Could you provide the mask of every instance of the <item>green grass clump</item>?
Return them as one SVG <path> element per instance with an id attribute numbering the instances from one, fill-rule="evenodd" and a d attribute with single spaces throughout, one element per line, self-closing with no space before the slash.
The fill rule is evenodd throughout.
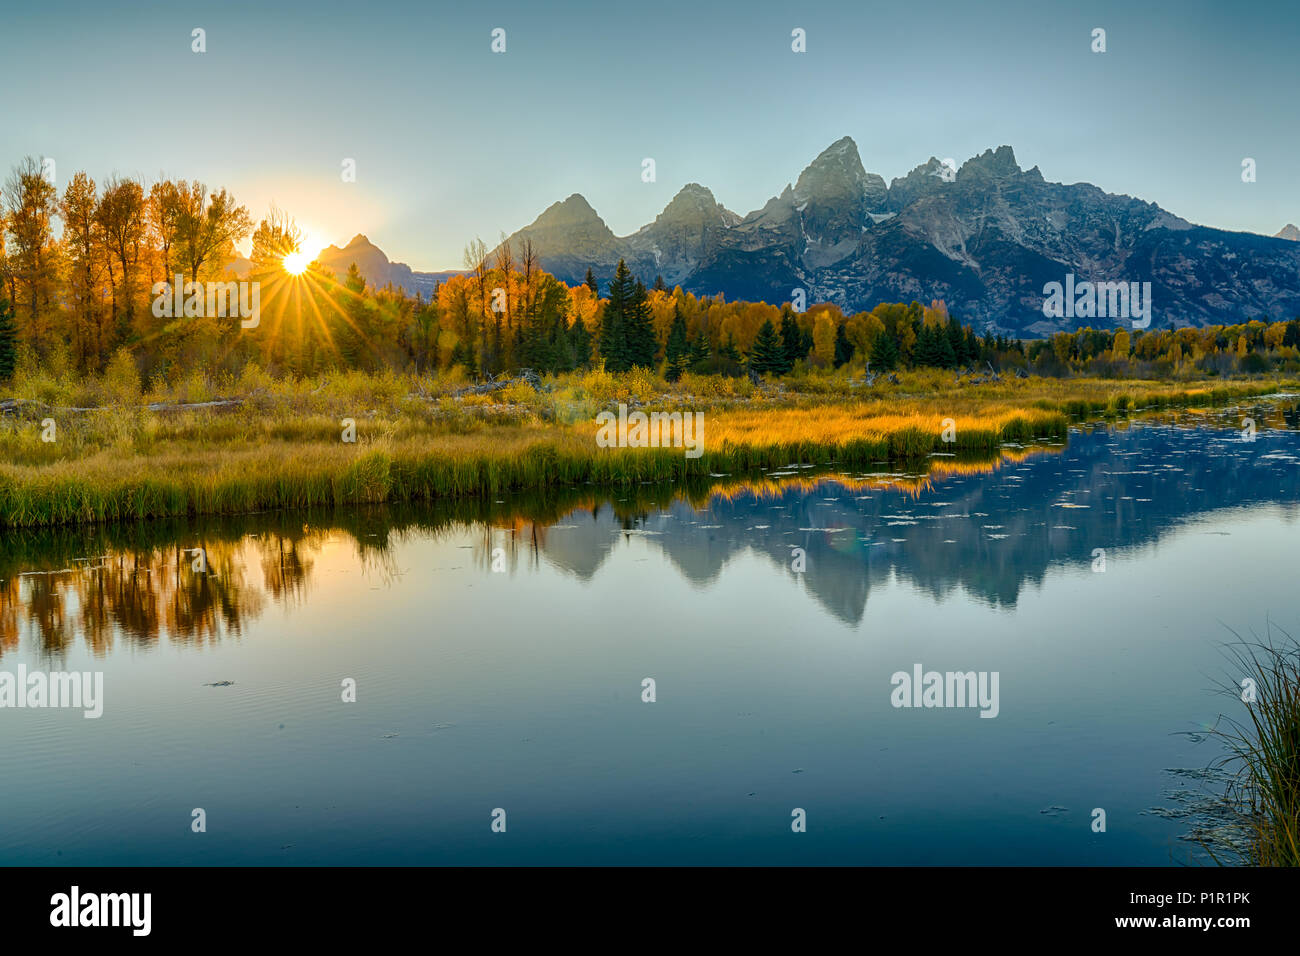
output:
<path id="1" fill-rule="evenodd" d="M 1216 730 L 1216 735 L 1226 742 L 1232 754 L 1222 764 L 1236 769 L 1227 797 L 1249 834 L 1248 864 L 1259 866 L 1300 866 L 1300 644 L 1279 629 L 1280 639 L 1274 639 L 1272 624 L 1265 641 L 1239 642 L 1230 653 L 1240 671 L 1242 684 L 1228 686 L 1228 691 L 1245 702 L 1248 715 L 1246 722 L 1226 719 L 1227 730 Z"/>

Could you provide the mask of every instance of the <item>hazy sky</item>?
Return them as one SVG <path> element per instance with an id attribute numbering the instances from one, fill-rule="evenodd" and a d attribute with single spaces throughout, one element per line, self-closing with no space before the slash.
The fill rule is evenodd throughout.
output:
<path id="1" fill-rule="evenodd" d="M 620 236 L 650 222 L 685 182 L 702 182 L 732 211 L 757 209 L 835 138 L 853 136 L 868 170 L 892 180 L 932 156 L 963 161 L 986 148 L 1011 144 L 1023 168 L 1038 165 L 1048 181 L 1085 182 L 1152 201 L 1196 223 L 1271 234 L 1300 218 L 1300 126 L 1296 105 L 1300 3 L 1284 2 L 890 2 L 574 2 L 243 2 L 101 3 L 45 0 L 7 8 L 0 23 L 0 167 L 29 154 L 56 159 L 60 186 L 79 168 L 101 181 L 114 172 L 157 178 L 160 172 L 229 187 L 258 219 L 273 200 L 325 240 L 341 244 L 362 231 L 393 258 L 425 270 L 458 267 L 466 240 L 514 231 L 572 192 L 581 192 Z M 1090 52 L 1092 28 L 1106 29 L 1107 53 Z M 1242 158 L 1257 160 L 1258 182 L 1241 182 Z M 206 29 L 207 53 L 191 53 L 191 30 Z M 507 52 L 491 53 L 491 30 L 506 29 Z M 807 31 L 807 53 L 790 51 L 795 26 Z M 640 181 L 644 157 L 656 159 L 657 182 Z M 357 182 L 341 182 L 343 158 L 356 159 Z"/>

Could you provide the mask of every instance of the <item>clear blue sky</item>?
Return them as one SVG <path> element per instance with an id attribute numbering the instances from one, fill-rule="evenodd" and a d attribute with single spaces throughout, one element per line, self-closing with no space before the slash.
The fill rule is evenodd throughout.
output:
<path id="1" fill-rule="evenodd" d="M 620 236 L 651 220 L 683 184 L 699 181 L 740 214 L 760 207 L 835 138 L 853 136 L 867 168 L 891 180 L 933 155 L 963 160 L 989 147 L 1012 144 L 1022 167 L 1037 165 L 1049 181 L 1090 181 L 1109 191 L 1139 196 L 1197 223 L 1270 234 L 1300 218 L 1300 127 L 1296 106 L 1300 3 L 1290 2 L 938 2 L 617 2 L 258 2 L 99 3 L 46 0 L 7 8 L 0 37 L 4 83 L 0 116 L 0 167 L 29 154 L 56 158 L 61 182 L 82 167 L 100 182 L 114 171 L 156 178 L 160 172 L 226 186 L 260 218 L 273 200 L 328 240 L 342 244 L 358 231 L 417 270 L 457 267 L 466 240 L 513 231 L 568 194 L 580 191 Z M 345 185 L 338 174 L 344 156 L 357 159 L 357 183 Z M 1241 183 L 1242 157 L 1258 160 L 1258 182 Z M 1107 29 L 1107 53 L 1090 52 L 1092 28 Z M 191 29 L 206 29 L 208 53 L 191 53 Z M 790 31 L 807 30 L 808 53 L 791 53 Z M 490 31 L 507 30 L 507 53 L 490 52 Z M 641 183 L 642 158 L 657 160 L 657 183 Z"/>

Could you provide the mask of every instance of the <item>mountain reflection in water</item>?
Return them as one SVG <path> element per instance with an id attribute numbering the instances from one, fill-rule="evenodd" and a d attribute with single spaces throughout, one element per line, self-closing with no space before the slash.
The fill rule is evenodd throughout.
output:
<path id="1" fill-rule="evenodd" d="M 347 547 L 362 571 L 394 574 L 393 545 L 414 536 L 476 535 L 471 561 L 486 570 L 499 547 L 510 574 L 525 573 L 540 562 L 589 582 L 608 558 L 618 529 L 653 543 L 680 574 L 702 588 L 711 585 L 737 553 L 756 552 L 787 571 L 791 587 L 805 588 L 831 615 L 849 625 L 861 621 L 872 589 L 895 576 L 940 599 L 958 587 L 994 607 L 1013 607 L 1026 585 L 1038 585 L 1054 563 L 1092 564 L 1094 548 L 1117 552 L 1149 545 L 1194 516 L 1214 510 L 1270 502 L 1293 506 L 1300 500 L 1300 455 L 1295 408 L 1257 408 L 1261 429 L 1255 442 L 1244 442 L 1236 430 L 1203 426 L 1188 418 L 1072 433 L 1068 446 L 1008 447 L 993 461 L 932 457 L 924 474 L 881 471 L 812 473 L 794 464 L 757 478 L 722 477 L 690 487 L 651 485 L 608 494 L 574 488 L 498 502 L 477 500 L 357 509 L 158 522 L 130 526 L 4 531 L 0 559 L 0 657 L 28 640 L 47 658 L 58 658 L 73 641 L 82 640 L 97 656 L 110 652 L 118 640 L 146 648 L 163 640 L 197 646 L 240 637 L 246 623 L 274 605 L 293 606 L 309 599 L 315 562 L 323 549 Z M 805 571 L 792 571 L 794 549 L 803 549 Z M 207 572 L 194 570 L 200 548 Z"/>

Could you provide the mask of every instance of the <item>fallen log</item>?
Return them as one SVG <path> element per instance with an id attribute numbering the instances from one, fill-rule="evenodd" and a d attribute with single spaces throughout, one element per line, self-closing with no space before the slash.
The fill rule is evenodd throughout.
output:
<path id="1" fill-rule="evenodd" d="M 87 413 L 107 410 L 113 406 L 78 407 L 74 406 L 56 406 L 36 400 L 24 399 L 0 399 L 0 415 L 9 414 L 17 414 L 21 409 L 28 407 L 54 413 Z M 195 409 L 238 406 L 243 404 L 246 400 L 242 398 L 223 398 L 205 402 L 189 403 L 177 403 L 159 402 L 128 407 L 143 409 L 153 412 L 190 410 Z"/>
<path id="2" fill-rule="evenodd" d="M 533 369 L 521 369 L 516 378 L 496 379 L 489 374 L 488 381 L 454 390 L 450 393 L 452 397 L 458 397 L 470 394 L 485 394 L 503 389 L 515 384 L 526 384 L 538 391 L 546 390 L 539 375 Z"/>

